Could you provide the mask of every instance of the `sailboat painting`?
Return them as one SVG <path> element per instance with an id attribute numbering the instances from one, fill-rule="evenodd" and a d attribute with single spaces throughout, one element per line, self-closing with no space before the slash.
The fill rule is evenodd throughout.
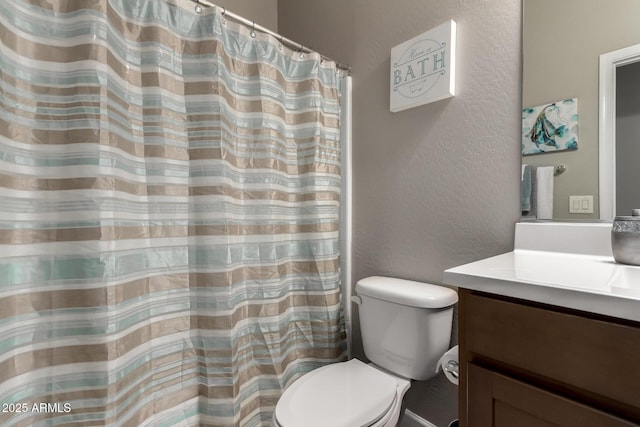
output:
<path id="1" fill-rule="evenodd" d="M 544 105 L 522 109 L 522 155 L 528 155 L 567 150 L 578 150 L 578 98 L 573 98 Z"/>

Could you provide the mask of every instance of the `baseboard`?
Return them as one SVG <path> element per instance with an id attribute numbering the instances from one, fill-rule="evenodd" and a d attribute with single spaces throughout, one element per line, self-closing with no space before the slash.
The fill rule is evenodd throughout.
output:
<path id="1" fill-rule="evenodd" d="M 405 411 L 403 419 L 401 425 L 403 427 L 436 427 L 435 425 L 424 419 L 411 411 L 407 409 Z"/>

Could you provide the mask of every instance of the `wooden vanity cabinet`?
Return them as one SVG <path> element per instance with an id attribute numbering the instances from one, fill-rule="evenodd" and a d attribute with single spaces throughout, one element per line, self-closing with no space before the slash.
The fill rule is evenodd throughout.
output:
<path id="1" fill-rule="evenodd" d="M 597 427 L 640 426 L 640 323 L 633 322 L 459 288 L 459 344 L 460 374 L 459 389 L 460 425 L 467 427 L 526 427 L 530 426 Z"/>

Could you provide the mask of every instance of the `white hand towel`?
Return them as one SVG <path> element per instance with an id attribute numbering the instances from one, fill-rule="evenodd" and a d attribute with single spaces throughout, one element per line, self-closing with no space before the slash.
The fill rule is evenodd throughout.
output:
<path id="1" fill-rule="evenodd" d="M 553 213 L 554 177 L 555 167 L 551 166 L 544 167 L 538 167 L 536 171 L 537 191 L 536 197 L 537 219 L 552 219 Z"/>

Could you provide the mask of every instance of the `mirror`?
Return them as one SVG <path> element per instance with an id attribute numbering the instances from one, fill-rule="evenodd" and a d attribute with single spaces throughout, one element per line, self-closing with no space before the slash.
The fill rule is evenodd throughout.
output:
<path id="1" fill-rule="evenodd" d="M 640 114 L 640 43 L 621 49 L 600 55 L 600 97 L 599 101 L 600 113 L 599 127 L 600 131 L 599 175 L 600 187 L 600 218 L 612 218 L 617 215 L 627 215 L 640 204 L 640 171 L 636 164 L 640 158 L 640 128 L 639 124 Z M 616 191 L 606 191 L 611 188 Z"/>
<path id="2" fill-rule="evenodd" d="M 598 122 L 607 118 L 599 97 L 599 68 L 601 55 L 634 45 L 640 44 L 640 26 L 637 22 L 640 15 L 640 0 L 610 0 L 606 2 L 599 0 L 523 0 L 523 113 L 531 107 L 551 106 L 544 117 L 542 133 L 554 132 L 563 136 L 572 130 L 571 119 L 577 119 L 577 149 L 570 144 L 559 145 L 563 150 L 553 150 L 538 154 L 523 155 L 523 165 L 529 165 L 534 178 L 537 168 L 562 166 L 565 170 L 551 178 L 553 185 L 551 196 L 553 209 L 546 219 L 563 220 L 611 220 L 614 215 L 629 215 L 625 208 L 615 209 L 613 203 L 625 199 L 627 191 L 622 184 L 628 182 L 628 178 L 616 177 L 616 169 L 622 169 L 613 152 L 622 150 L 631 140 L 640 145 L 640 131 L 625 130 L 626 138 L 611 139 L 611 133 L 604 135 L 605 127 Z M 570 196 L 591 196 L 592 213 L 570 213 Z M 558 119 L 558 112 L 567 107 L 561 103 L 567 100 L 577 100 L 577 115 Z M 634 121 L 614 116 L 609 118 L 615 138 L 616 123 Z M 612 69 L 621 72 L 638 61 L 631 60 Z M 611 77 L 618 92 L 630 93 L 631 89 L 619 87 L 623 79 L 616 84 L 616 77 Z M 579 200 L 573 207 L 582 210 L 589 202 L 588 198 Z M 640 197 L 636 186 L 636 193 L 629 203 L 640 207 Z M 636 154 L 617 154 L 620 158 L 640 155 L 636 147 Z M 611 98 L 613 111 L 616 104 L 615 91 Z M 631 70 L 624 75 L 636 75 L 640 80 L 640 74 Z M 640 99 L 637 85 L 635 99 Z M 523 215 L 523 220 L 537 217 Z M 633 164 L 640 162 L 640 157 L 636 157 Z M 636 116 L 635 122 L 640 123 L 640 117 Z M 634 111 L 633 105 L 627 111 Z M 546 141 L 550 146 L 555 143 Z"/>

